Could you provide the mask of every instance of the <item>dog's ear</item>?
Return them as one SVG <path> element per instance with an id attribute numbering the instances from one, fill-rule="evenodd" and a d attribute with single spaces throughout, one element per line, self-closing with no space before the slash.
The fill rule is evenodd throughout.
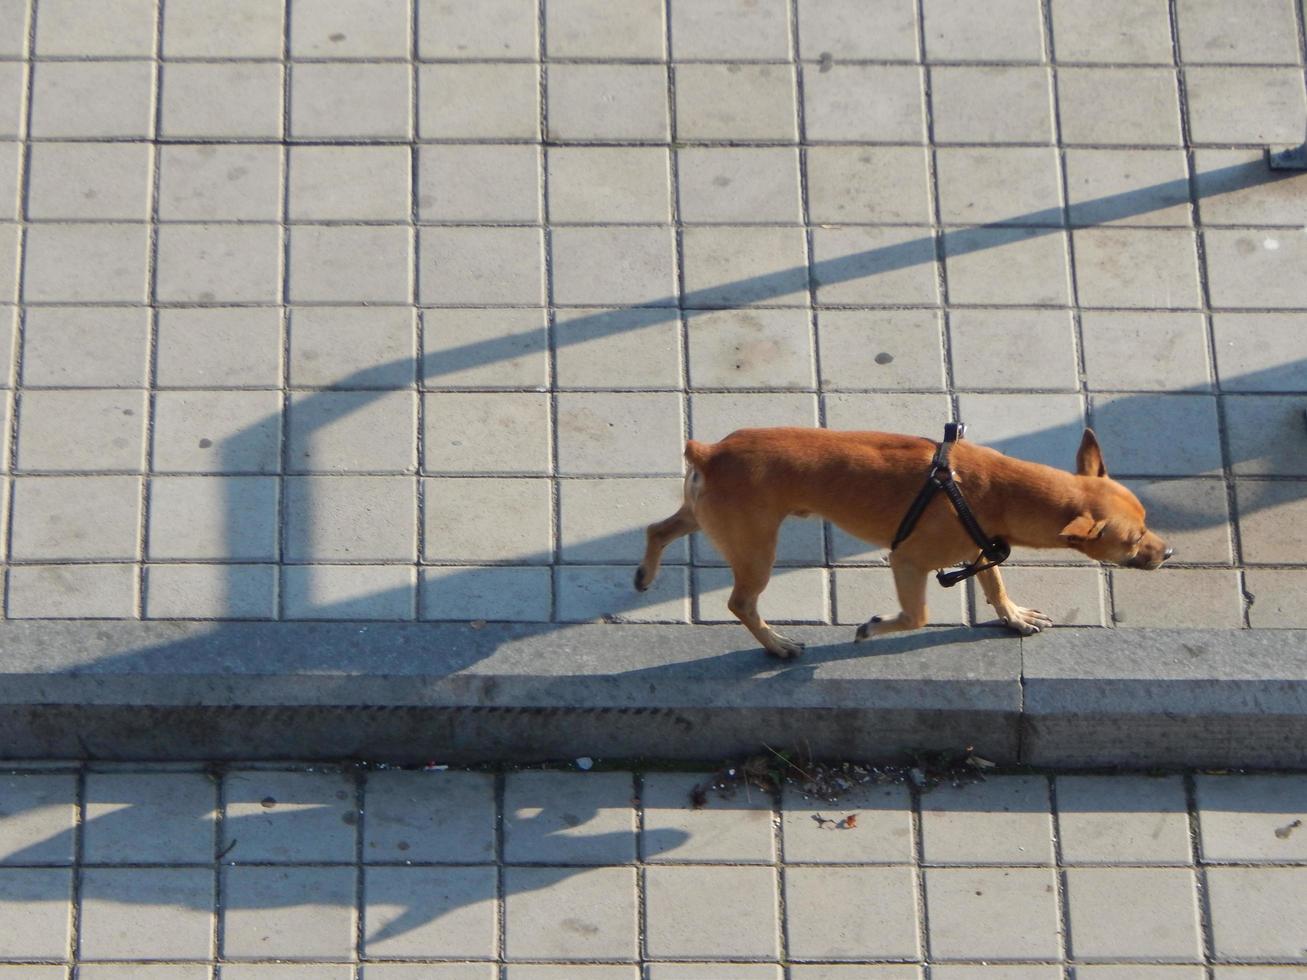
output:
<path id="1" fill-rule="evenodd" d="M 1076 459 L 1076 474 L 1084 476 L 1107 477 L 1108 473 L 1102 457 L 1102 451 L 1095 434 L 1092 429 L 1087 427 L 1084 432 Z"/>
<path id="2" fill-rule="evenodd" d="M 1094 520 L 1089 514 L 1082 514 L 1073 519 L 1060 531 L 1059 536 L 1069 544 L 1080 544 L 1090 540 L 1099 538 L 1102 534 L 1107 522 L 1106 520 Z"/>

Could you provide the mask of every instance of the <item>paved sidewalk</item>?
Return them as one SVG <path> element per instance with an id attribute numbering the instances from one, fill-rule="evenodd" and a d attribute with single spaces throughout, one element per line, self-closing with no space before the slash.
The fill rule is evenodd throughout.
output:
<path id="1" fill-rule="evenodd" d="M 754 788 L 725 798 L 710 789 L 702 810 L 691 807 L 691 791 L 705 775 L 661 772 L 341 772 L 326 768 L 234 768 L 219 777 L 182 768 L 32 768 L 0 776 L 0 961 L 0 980 L 354 980 L 1083 980 L 1290 980 L 1307 976 L 1307 782 L 1303 775 L 1007 776 L 922 792 L 901 784 L 867 784 L 832 806 L 786 790 L 781 803 Z"/>
<path id="2" fill-rule="evenodd" d="M 1102 570 L 1049 554 L 1017 554 L 1009 578 L 1015 596 L 1069 625 L 1307 627 L 1306 431 L 1307 177 L 1276 177 L 1262 165 L 1262 146 L 1302 140 L 1305 110 L 1301 6 L 1289 0 L 1231 6 L 1223 0 L 468 0 L 0 0 L 0 322 L 14 331 L 4 468 L 6 617 L 47 618 L 724 621 L 729 574 L 704 540 L 671 549 L 658 588 L 640 597 L 628 588 L 643 525 L 677 506 L 682 439 L 716 439 L 738 426 L 788 423 L 938 433 L 950 415 L 966 419 L 973 437 L 1017 455 L 1069 467 L 1084 422 L 1099 430 L 1111 470 L 1135 487 L 1178 552 L 1175 567 L 1153 575 Z M 769 619 L 854 624 L 895 605 L 883 555 L 813 521 L 786 529 L 779 573 L 762 602 Z M 939 624 L 987 618 L 961 590 L 931 595 Z"/>

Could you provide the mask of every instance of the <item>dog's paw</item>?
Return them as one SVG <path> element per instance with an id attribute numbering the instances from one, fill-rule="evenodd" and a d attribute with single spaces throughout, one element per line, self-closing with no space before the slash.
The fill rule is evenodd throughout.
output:
<path id="1" fill-rule="evenodd" d="M 860 625 L 855 632 L 854 642 L 861 642 L 869 639 L 873 634 L 874 626 L 882 622 L 883 617 L 877 615 Z"/>
<path id="2" fill-rule="evenodd" d="M 652 577 L 647 574 L 644 566 L 639 566 L 634 575 L 633 585 L 636 591 L 643 592 L 647 591 L 652 583 Z"/>
<path id="3" fill-rule="evenodd" d="M 1032 635 L 1052 626 L 1053 622 L 1047 615 L 1037 610 L 1015 607 L 1013 614 L 1002 616 L 1002 621 L 1007 627 L 1024 636 Z"/>
<path id="4" fill-rule="evenodd" d="M 797 659 L 805 650 L 805 644 L 791 639 L 780 634 L 773 634 L 774 646 L 767 646 L 767 652 L 771 655 L 784 660 Z"/>

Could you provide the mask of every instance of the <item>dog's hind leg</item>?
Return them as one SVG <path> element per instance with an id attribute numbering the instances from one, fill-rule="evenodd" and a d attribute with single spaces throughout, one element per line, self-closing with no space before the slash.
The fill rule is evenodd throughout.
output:
<path id="1" fill-rule="evenodd" d="M 926 593 L 929 570 L 921 568 L 902 558 L 892 555 L 890 561 L 901 609 L 897 616 L 890 618 L 874 616 L 856 629 L 855 642 L 862 641 L 874 636 L 900 631 L 912 630 L 924 626 L 928 620 Z"/>
<path id="2" fill-rule="evenodd" d="M 1001 621 L 1009 628 L 1023 635 L 1031 635 L 1051 626 L 1053 621 L 1040 611 L 1016 606 L 1007 595 L 998 567 L 993 567 L 979 572 L 977 576 L 988 603 L 994 607 Z"/>
<path id="3" fill-rule="evenodd" d="M 639 591 L 644 592 L 653 584 L 658 572 L 663 551 L 673 541 L 698 529 L 699 525 L 694 515 L 691 504 L 687 501 L 677 512 L 664 520 L 651 525 L 646 530 L 646 550 L 642 561 L 635 574 L 634 587 Z"/>

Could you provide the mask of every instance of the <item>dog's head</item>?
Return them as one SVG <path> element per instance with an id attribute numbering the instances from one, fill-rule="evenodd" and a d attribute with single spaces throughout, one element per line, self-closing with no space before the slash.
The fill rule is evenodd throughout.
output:
<path id="1" fill-rule="evenodd" d="M 1077 475 L 1085 478 L 1087 511 L 1077 516 L 1062 529 L 1060 536 L 1067 545 L 1098 561 L 1134 568 L 1155 570 L 1174 553 L 1162 538 L 1146 527 L 1144 507 L 1131 491 L 1109 477 L 1096 436 L 1091 429 L 1086 428 L 1077 455 Z"/>

